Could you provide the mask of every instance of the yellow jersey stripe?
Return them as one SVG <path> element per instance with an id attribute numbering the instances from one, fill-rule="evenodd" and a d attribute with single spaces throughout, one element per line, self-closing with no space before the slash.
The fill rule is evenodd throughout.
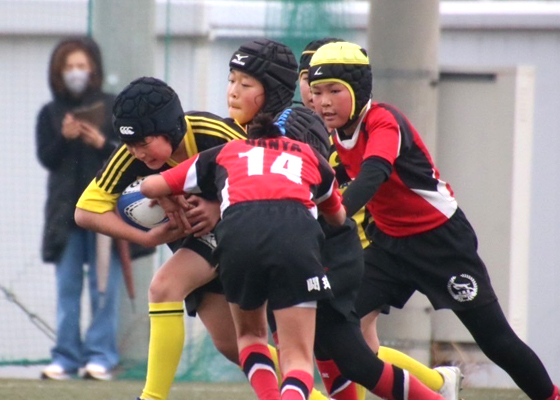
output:
<path id="1" fill-rule="evenodd" d="M 192 124 L 190 120 L 190 118 L 185 118 L 185 119 L 187 123 L 187 131 L 184 137 L 185 144 L 187 152 L 187 155 L 189 158 L 199 153 L 198 149 L 194 135 Z M 172 159 L 171 162 L 175 163 Z"/>
<path id="2" fill-rule="evenodd" d="M 122 174 L 123 165 L 128 166 L 135 158 L 125 147 L 125 150 L 122 155 L 122 156 L 118 158 L 108 171 L 106 171 L 107 175 L 100 187 L 109 192 L 109 187 L 114 187 L 119 178 Z"/>
<path id="3" fill-rule="evenodd" d="M 136 158 L 131 155 L 129 156 L 132 156 L 124 160 L 122 167 L 115 171 L 118 171 L 115 175 L 113 179 L 111 180 L 110 185 L 107 191 L 110 193 L 114 190 L 115 187 L 119 182 L 123 174 L 127 169 L 130 165 L 130 164 L 136 160 Z"/>
<path id="4" fill-rule="evenodd" d="M 198 116 L 189 116 L 188 118 L 192 124 L 194 129 L 201 127 L 205 127 L 214 129 L 222 132 L 226 135 L 231 137 L 230 141 L 231 140 L 236 139 L 246 139 L 246 136 L 241 133 L 237 131 L 227 124 L 221 121 L 215 121 L 217 120 Z"/>
<path id="5" fill-rule="evenodd" d="M 105 167 L 99 180 L 99 185 L 102 186 L 105 184 L 108 177 L 111 173 L 112 170 L 115 166 L 115 164 L 118 164 L 122 158 L 122 157 L 126 157 L 126 153 L 128 153 L 126 146 L 122 146 L 117 152 L 111 159 L 107 165 Z"/>

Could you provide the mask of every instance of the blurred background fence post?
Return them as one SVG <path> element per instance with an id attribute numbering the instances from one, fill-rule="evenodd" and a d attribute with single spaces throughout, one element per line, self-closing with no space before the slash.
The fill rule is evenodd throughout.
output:
<path id="1" fill-rule="evenodd" d="M 398 1 L 370 0 L 370 6 L 368 32 L 368 50 L 373 72 L 373 100 L 395 105 L 404 112 L 422 136 L 432 155 L 436 153 L 435 145 L 437 118 L 438 49 L 440 36 L 439 13 L 439 0 L 402 0 Z M 389 318 L 381 316 L 378 326 L 380 338 L 390 338 L 386 344 L 399 349 L 429 366 L 430 360 L 431 326 L 429 315 L 433 310 L 426 297 L 416 293 L 402 310 L 393 309 Z"/>
<path id="2" fill-rule="evenodd" d="M 101 48 L 105 70 L 105 89 L 109 92 L 117 94 L 131 81 L 141 76 L 153 76 L 155 72 L 155 52 L 157 39 L 155 27 L 156 13 L 156 0 L 90 0 L 89 30 Z M 135 365 L 139 365 L 143 369 L 148 352 L 149 329 L 148 306 L 148 289 L 154 269 L 154 256 L 148 256 L 134 260 L 132 269 L 136 295 L 133 304 L 123 288 L 121 300 L 119 336 L 119 347 L 122 366 L 126 369 L 130 368 L 135 369 Z"/>

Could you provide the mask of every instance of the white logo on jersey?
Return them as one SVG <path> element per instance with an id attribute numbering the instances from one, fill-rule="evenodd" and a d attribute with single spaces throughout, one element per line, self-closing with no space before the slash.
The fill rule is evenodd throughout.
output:
<path id="1" fill-rule="evenodd" d="M 121 126 L 119 130 L 122 135 L 134 135 L 135 131 L 134 133 L 133 127 L 129 126 Z"/>
<path id="2" fill-rule="evenodd" d="M 458 276 L 460 277 L 455 276 L 451 277 L 447 285 L 448 290 L 451 295 L 456 301 L 460 302 L 464 302 L 471 301 L 477 296 L 478 292 L 478 285 L 474 278 L 467 274 L 462 274 Z"/>
<path id="3" fill-rule="evenodd" d="M 248 56 L 244 56 L 240 54 L 235 54 L 236 59 L 232 59 L 231 62 L 237 64 L 241 65 L 245 65 L 245 62 L 240 60 L 250 57 Z"/>
<path id="4" fill-rule="evenodd" d="M 323 74 L 321 71 L 320 73 L 321 67 L 318 67 L 316 71 L 315 70 L 314 75 L 323 75 Z"/>

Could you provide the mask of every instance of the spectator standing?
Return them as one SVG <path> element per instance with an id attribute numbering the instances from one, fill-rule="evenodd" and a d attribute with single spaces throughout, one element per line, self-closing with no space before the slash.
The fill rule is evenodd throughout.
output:
<path id="1" fill-rule="evenodd" d="M 49 64 L 48 79 L 53 99 L 41 109 L 38 116 L 36 130 L 37 153 L 40 162 L 48 171 L 48 183 L 42 251 L 43 261 L 56 264 L 57 322 L 57 341 L 51 351 L 52 363 L 43 370 L 42 378 L 61 380 L 75 376 L 82 367 L 86 377 L 103 380 L 112 379 L 111 371 L 119 362 L 116 338 L 117 334 L 119 295 L 122 278 L 120 261 L 114 247 L 105 250 L 110 252 L 106 285 L 97 279 L 97 262 L 101 255 L 96 248 L 96 233 L 78 227 L 74 221 L 74 209 L 78 198 L 116 146 L 118 140 L 113 131 L 111 123 L 111 111 L 115 96 L 102 92 L 103 72 L 101 53 L 98 46 L 92 39 L 85 37 L 75 37 L 62 40 L 53 50 Z M 82 340 L 80 329 L 80 305 L 85 273 L 88 277 L 91 308 L 91 321 Z M 103 291 L 101 298 L 100 287 Z"/>

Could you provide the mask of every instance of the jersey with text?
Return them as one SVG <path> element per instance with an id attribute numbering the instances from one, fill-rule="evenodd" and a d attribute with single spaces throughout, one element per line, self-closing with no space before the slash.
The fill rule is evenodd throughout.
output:
<path id="1" fill-rule="evenodd" d="M 337 190 L 337 185 L 334 172 L 326 160 L 306 144 L 282 137 L 276 138 L 238 140 L 204 152 L 172 169 L 161 173 L 174 193 L 199 193 L 210 191 L 217 193 L 221 206 L 222 215 L 228 207 L 239 203 L 263 200 L 290 200 L 299 202 L 306 206 L 316 218 L 317 208 L 327 214 L 337 213 L 341 206 L 341 197 Z"/>
<path id="2" fill-rule="evenodd" d="M 363 161 L 372 157 L 379 157 L 392 164 L 393 170 L 387 181 L 381 185 L 379 189 L 367 205 L 378 228 L 389 235 L 399 237 L 411 235 L 434 229 L 448 220 L 457 209 L 457 204 L 450 186 L 442 180 L 420 136 L 403 114 L 392 106 L 381 103 L 372 103 L 364 115 L 362 120 L 351 138 L 341 140 L 338 131 L 333 137 L 340 159 L 350 178 L 355 179 L 358 175 Z"/>
<path id="3" fill-rule="evenodd" d="M 102 213 L 114 210 L 119 197 L 127 186 L 139 178 L 158 173 L 176 166 L 180 163 L 170 159 L 158 170 L 152 170 L 130 153 L 125 145 L 121 145 L 112 154 L 104 166 L 83 193 L 77 203 L 77 207 L 91 212 Z M 246 134 L 244 129 L 230 118 L 222 118 L 211 113 L 205 112 L 190 111 L 185 114 L 187 129 L 183 140 L 188 157 L 192 157 L 200 152 L 226 143 L 232 140 L 245 138 Z"/>

